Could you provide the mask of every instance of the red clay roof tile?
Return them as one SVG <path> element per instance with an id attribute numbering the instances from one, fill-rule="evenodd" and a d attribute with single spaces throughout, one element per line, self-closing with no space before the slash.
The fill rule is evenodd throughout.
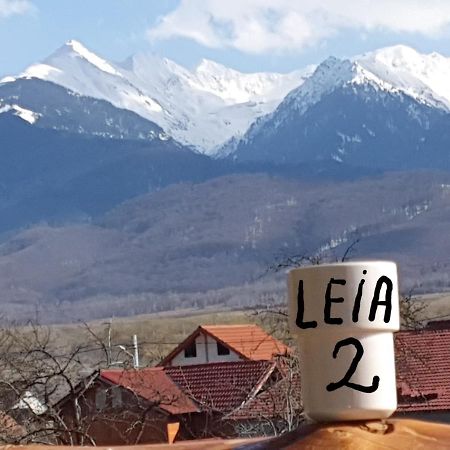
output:
<path id="1" fill-rule="evenodd" d="M 250 395 L 258 390 L 275 368 L 275 363 L 264 361 L 238 361 L 236 362 L 214 363 L 207 364 L 175 367 L 165 367 L 166 374 L 181 388 L 183 392 L 195 401 L 201 409 L 219 411 L 223 413 L 227 413 L 241 405 Z"/>
<path id="2" fill-rule="evenodd" d="M 203 333 L 211 336 L 235 352 L 242 356 L 242 359 L 253 360 L 271 360 L 278 355 L 283 355 L 289 352 L 289 348 L 285 344 L 266 333 L 262 328 L 257 325 L 251 324 L 244 324 L 242 325 L 201 325 L 164 358 L 158 365 L 163 366 L 170 365 L 173 358 L 192 342 L 199 334 Z"/>
<path id="3" fill-rule="evenodd" d="M 205 410 L 219 411 L 223 413 L 227 413 L 241 405 L 252 393 L 256 392 L 275 368 L 275 363 L 264 361 L 236 361 L 238 362 L 214 363 L 177 367 L 158 367 L 135 370 L 103 370 L 100 374 L 102 378 L 114 384 L 122 386 L 149 401 L 159 402 L 159 407 L 173 414 L 180 414 Z"/>
<path id="4" fill-rule="evenodd" d="M 399 412 L 416 411 L 434 411 L 450 409 L 450 329 L 440 329 L 436 330 L 425 329 L 420 331 L 408 331 L 397 333 L 396 341 L 397 377 Z"/>
<path id="5" fill-rule="evenodd" d="M 238 362 L 215 363 L 177 367 L 160 367 L 128 371 L 110 370 L 101 372 L 101 376 L 113 383 L 121 385 L 150 400 L 157 398 L 177 399 L 177 402 L 163 402 L 162 407 L 175 415 L 209 408 L 226 413 L 240 407 L 249 398 L 251 393 L 256 394 L 258 389 L 274 370 L 276 363 L 264 361 L 236 361 Z M 450 330 L 438 330 L 427 329 L 419 331 L 398 332 L 395 339 L 398 395 L 398 412 L 433 411 L 450 410 Z M 283 408 L 283 404 L 279 404 L 277 391 L 284 386 L 279 382 L 269 389 L 262 391 L 241 410 L 236 411 L 236 417 L 253 417 L 267 414 Z M 221 326 L 214 330 L 209 327 L 208 332 L 222 334 Z M 300 380 L 295 379 L 295 389 L 300 389 Z"/>
<path id="6" fill-rule="evenodd" d="M 245 357 L 251 360 L 272 360 L 274 356 L 285 354 L 290 350 L 285 344 L 265 332 L 262 328 L 257 325 L 251 324 L 243 325 L 202 325 L 201 328 L 211 335 L 224 343 Z"/>
<path id="7" fill-rule="evenodd" d="M 450 410 L 450 329 L 441 329 L 426 329 L 419 331 L 402 331 L 395 335 L 398 400 L 398 413 L 411 412 L 426 412 Z M 251 400 L 242 407 L 232 413 L 233 418 L 243 418 L 272 417 L 285 411 L 286 393 L 286 380 L 281 380 Z M 300 392 L 300 378 L 295 373 L 289 388 L 291 392 Z"/>
<path id="8" fill-rule="evenodd" d="M 154 368 L 150 368 L 127 370 L 102 370 L 100 373 L 101 378 L 115 384 L 123 387 L 151 402 L 157 402 L 160 408 L 172 414 L 180 414 L 200 411 L 197 407 L 183 392 L 159 366 Z"/>

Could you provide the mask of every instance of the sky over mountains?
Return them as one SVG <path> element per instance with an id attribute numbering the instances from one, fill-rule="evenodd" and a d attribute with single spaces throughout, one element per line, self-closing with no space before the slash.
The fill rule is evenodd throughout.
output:
<path id="1" fill-rule="evenodd" d="M 164 0 L 153 2 L 134 0 L 132 7 L 122 0 L 99 0 L 90 3 L 88 9 L 84 4 L 70 0 L 63 2 L 44 0 L 0 0 L 0 76 L 21 71 L 32 61 L 42 60 L 63 42 L 73 38 L 79 40 L 96 53 L 111 61 L 121 61 L 131 54 L 142 51 L 157 53 L 191 69 L 204 57 L 242 71 L 254 72 L 263 71 L 288 72 L 310 64 L 317 64 L 331 54 L 341 58 L 400 43 L 406 44 L 426 53 L 434 50 L 444 54 L 450 54 L 450 4 L 436 0 L 421 2 L 414 0 L 384 0 L 376 2 L 329 0 L 318 2 L 299 0 L 288 1 L 246 0 L 223 3 L 219 0 L 196 1 Z"/>
<path id="2" fill-rule="evenodd" d="M 341 0 L 318 2 L 245 0 L 239 2 L 163 0 L 159 2 L 100 0 L 86 6 L 72 1 L 0 0 L 0 132 L 2 138 L 0 176 L 0 279 L 11 316 L 27 318 L 37 304 L 49 311 L 64 303 L 71 320 L 77 310 L 90 317 L 158 311 L 165 308 L 217 305 L 240 306 L 257 301 L 268 286 L 260 278 L 277 256 L 306 255 L 333 258 L 341 256 L 349 242 L 361 239 L 357 257 L 393 258 L 401 261 L 407 287 L 419 282 L 422 291 L 449 289 L 447 234 L 449 217 L 450 123 L 450 54 L 447 7 L 431 1 L 425 5 L 397 0 L 352 8 Z M 255 289 L 246 299 L 240 295 L 242 284 Z M 230 300 L 230 288 L 240 294 Z M 181 275 L 174 286 L 172 273 Z"/>

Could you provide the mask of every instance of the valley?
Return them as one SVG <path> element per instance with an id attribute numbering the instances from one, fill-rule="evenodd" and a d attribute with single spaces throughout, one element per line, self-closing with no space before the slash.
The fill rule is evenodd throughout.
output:
<path id="1" fill-rule="evenodd" d="M 421 54 L 405 46 L 390 47 L 348 59 L 329 58 L 317 65 L 286 74 L 263 73 L 245 74 L 206 60 L 190 71 L 162 57 L 137 55 L 122 63 L 112 63 L 96 55 L 76 41 L 69 41 L 45 60 L 30 66 L 20 75 L 3 77 L 0 85 L 0 283 L 4 318 L 21 322 L 37 315 L 45 323 L 62 322 L 180 310 L 253 307 L 283 300 L 285 261 L 304 263 L 370 258 L 397 260 L 401 269 L 401 291 L 421 293 L 441 292 L 450 288 L 448 224 L 450 219 L 449 94 L 439 80 L 449 72 L 449 58 L 435 54 Z"/>
<path id="2" fill-rule="evenodd" d="M 37 309 L 46 320 L 62 320 L 127 315 L 176 309 L 226 306 L 232 308 L 270 302 L 271 297 L 279 298 L 284 290 L 284 272 L 273 270 L 274 266 L 293 256 L 315 257 L 323 262 L 339 260 L 353 242 L 358 241 L 347 258 L 395 259 L 400 266 L 403 291 L 427 292 L 447 290 L 449 283 L 446 232 L 450 204 L 446 185 L 450 184 L 450 175 L 444 172 L 408 172 L 344 181 L 310 182 L 265 174 L 237 174 L 220 177 L 201 183 L 180 183 L 130 200 L 87 223 L 70 223 L 63 225 L 40 224 L 8 236 L 0 246 L 0 285 L 4 297 L 3 308 L 14 316 L 25 317 Z"/>

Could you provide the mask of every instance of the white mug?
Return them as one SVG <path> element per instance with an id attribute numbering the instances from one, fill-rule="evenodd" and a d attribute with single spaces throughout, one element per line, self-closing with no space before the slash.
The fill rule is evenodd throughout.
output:
<path id="1" fill-rule="evenodd" d="M 397 268 L 395 263 L 386 261 L 361 261 L 312 266 L 290 270 L 288 277 L 290 331 L 297 339 L 300 352 L 302 397 L 305 414 L 313 420 L 319 421 L 379 419 L 389 417 L 397 408 L 393 331 L 399 331 L 399 305 Z"/>

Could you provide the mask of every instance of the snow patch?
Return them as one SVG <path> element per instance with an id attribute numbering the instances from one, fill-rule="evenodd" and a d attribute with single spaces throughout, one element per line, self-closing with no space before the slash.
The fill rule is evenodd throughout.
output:
<path id="1" fill-rule="evenodd" d="M 11 76 L 7 76 L 5 77 L 1 79 L 0 78 L 0 83 L 7 83 L 16 81 L 16 78 Z"/>
<path id="2" fill-rule="evenodd" d="M 2 107 L 0 107 L 0 114 L 3 113 L 10 111 L 14 111 L 14 115 L 18 116 L 19 117 L 23 120 L 31 124 L 34 124 L 38 119 L 41 115 L 30 110 L 28 110 L 19 106 L 14 104 L 15 105 L 5 105 Z"/>
<path id="3" fill-rule="evenodd" d="M 333 249 L 339 246 L 339 245 L 347 243 L 349 241 L 350 237 L 354 236 L 357 229 L 353 224 L 349 228 L 344 230 L 340 235 L 330 239 L 329 241 L 324 244 L 318 249 L 317 254 L 321 254 L 328 251 Z"/>
<path id="4" fill-rule="evenodd" d="M 42 64 L 38 63 L 40 64 L 35 64 L 27 68 L 23 73 L 19 75 L 19 78 L 24 78 L 28 79 L 30 78 L 47 79 L 51 82 L 54 77 L 58 77 L 62 72 L 62 71 L 50 65 L 46 64 Z"/>
<path id="5" fill-rule="evenodd" d="M 417 216 L 426 212 L 430 209 L 432 203 L 428 200 L 423 200 L 425 201 L 415 204 L 406 205 L 399 208 L 388 208 L 382 207 L 382 214 L 388 214 L 392 216 L 400 215 L 404 215 L 408 220 L 412 220 Z"/>

